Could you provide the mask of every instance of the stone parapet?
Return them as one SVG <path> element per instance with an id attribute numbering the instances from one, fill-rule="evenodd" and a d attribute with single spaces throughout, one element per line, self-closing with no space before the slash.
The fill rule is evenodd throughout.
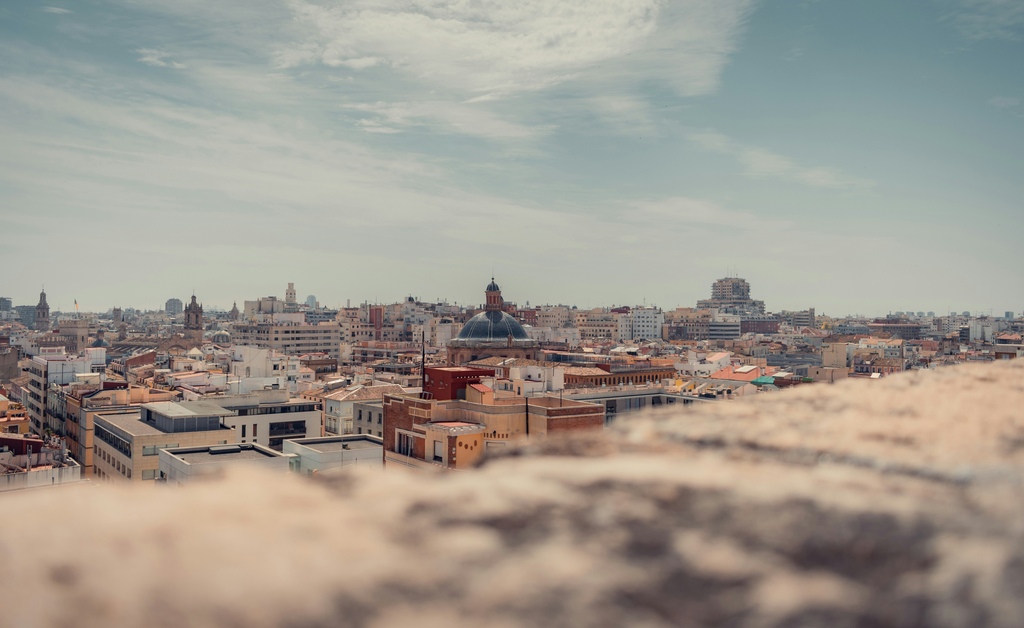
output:
<path id="1" fill-rule="evenodd" d="M 530 443 L 488 461 L 478 470 L 455 474 L 355 473 L 314 482 L 302 478 L 247 475 L 176 490 L 158 486 L 134 489 L 97 485 L 31 490 L 0 498 L 8 515 L 0 542 L 0 562 L 6 573 L 0 626 L 397 626 L 1020 626 L 1024 608 L 1024 360 L 797 389 L 730 403 L 701 404 L 622 421 L 614 431 Z"/>

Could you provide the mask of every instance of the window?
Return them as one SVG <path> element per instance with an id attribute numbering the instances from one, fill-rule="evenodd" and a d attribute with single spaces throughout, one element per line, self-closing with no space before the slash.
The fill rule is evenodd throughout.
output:
<path id="1" fill-rule="evenodd" d="M 377 422 L 378 425 L 382 424 L 382 413 L 378 413 Z"/>
<path id="2" fill-rule="evenodd" d="M 255 438 L 257 437 L 257 424 L 253 424 L 252 427 L 252 437 Z"/>
<path id="3" fill-rule="evenodd" d="M 364 428 L 361 427 L 357 428 L 357 434 L 363 434 L 363 429 Z"/>
<path id="4" fill-rule="evenodd" d="M 246 437 L 246 425 L 243 424 L 241 427 L 241 437 L 244 438 Z"/>
<path id="5" fill-rule="evenodd" d="M 156 470 L 142 470 L 142 480 L 154 480 L 156 476 Z"/>
<path id="6" fill-rule="evenodd" d="M 440 462 L 443 461 L 443 442 L 434 440 L 433 443 L 434 455 L 433 457 L 434 461 Z"/>

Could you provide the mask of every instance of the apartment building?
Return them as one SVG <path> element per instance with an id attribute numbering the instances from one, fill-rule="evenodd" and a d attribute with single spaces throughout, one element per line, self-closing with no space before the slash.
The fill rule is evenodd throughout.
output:
<path id="1" fill-rule="evenodd" d="M 32 432 L 42 435 L 47 422 L 47 395 L 51 385 L 63 386 L 75 382 L 78 375 L 93 372 L 93 358 L 86 356 L 74 356 L 68 354 L 63 346 L 57 347 L 41 347 L 38 354 L 21 363 L 29 378 L 26 390 L 22 400 L 28 413 Z"/>
<path id="2" fill-rule="evenodd" d="M 223 425 L 236 430 L 237 443 L 255 443 L 281 452 L 284 440 L 294 438 L 317 437 L 322 436 L 322 415 L 320 402 L 304 398 L 291 398 L 288 390 L 261 390 L 241 395 L 213 395 L 205 397 L 201 403 L 214 404 L 228 412 L 222 419 Z"/>
<path id="3" fill-rule="evenodd" d="M 604 409 L 602 405 L 554 397 L 527 398 L 501 395 L 497 396 L 492 388 L 479 383 L 470 383 L 465 390 L 465 399 L 445 400 L 425 399 L 420 396 L 386 396 L 383 401 L 384 464 L 417 469 L 437 469 L 446 470 L 471 468 L 489 449 L 503 447 L 514 440 L 543 437 L 553 434 L 602 428 L 604 424 Z"/>
<path id="4" fill-rule="evenodd" d="M 342 327 L 336 322 L 330 322 L 313 325 L 302 322 L 266 322 L 234 325 L 232 338 L 235 345 L 249 345 L 261 348 L 270 349 L 289 355 L 302 355 L 310 353 L 324 353 L 335 360 L 341 358 L 340 347 L 342 336 Z"/>
<path id="5" fill-rule="evenodd" d="M 235 430 L 222 424 L 222 419 L 234 413 L 209 402 L 157 402 L 143 405 L 137 409 L 97 414 L 94 420 L 95 445 L 94 458 L 94 477 L 103 480 L 125 480 L 136 482 L 155 480 L 159 472 L 159 450 L 167 448 L 225 445 L 236 442 Z"/>

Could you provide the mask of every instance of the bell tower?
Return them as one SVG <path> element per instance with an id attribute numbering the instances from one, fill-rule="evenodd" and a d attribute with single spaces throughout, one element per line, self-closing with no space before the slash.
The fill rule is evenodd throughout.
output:
<path id="1" fill-rule="evenodd" d="M 185 322 L 184 320 L 185 337 L 190 340 L 198 343 L 202 341 L 203 327 L 203 310 L 202 305 L 198 303 L 195 295 L 193 294 L 190 302 L 184 310 Z"/>
<path id="2" fill-rule="evenodd" d="M 50 328 L 50 309 L 46 299 L 45 289 L 40 292 L 40 298 L 35 310 L 34 329 L 38 331 L 48 331 Z"/>
<path id="3" fill-rule="evenodd" d="M 493 277 L 490 283 L 485 290 L 486 300 L 485 311 L 491 312 L 494 311 L 501 311 L 503 307 L 503 300 L 499 286 L 496 283 Z"/>

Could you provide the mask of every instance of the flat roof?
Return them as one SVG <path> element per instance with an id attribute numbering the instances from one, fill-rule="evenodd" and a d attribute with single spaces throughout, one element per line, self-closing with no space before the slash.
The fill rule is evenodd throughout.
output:
<path id="1" fill-rule="evenodd" d="M 145 403 L 142 407 L 165 416 L 175 418 L 197 416 L 216 416 L 221 417 L 234 415 L 236 413 L 210 401 L 192 401 L 178 402 L 164 401 Z"/>
<path id="2" fill-rule="evenodd" d="M 292 442 L 319 452 L 325 453 L 346 450 L 352 450 L 381 448 L 384 444 L 378 439 L 371 439 L 364 435 L 353 438 L 349 436 L 327 437 L 301 439 L 293 440 Z"/>
<path id="3" fill-rule="evenodd" d="M 251 444 L 227 445 L 190 448 L 180 448 L 164 450 L 168 453 L 190 464 L 218 463 L 228 461 L 266 459 L 271 458 L 284 457 L 283 454 L 255 447 Z"/>
<path id="4" fill-rule="evenodd" d="M 105 421 L 129 434 L 136 436 L 153 435 L 166 434 L 161 430 L 157 429 L 154 425 L 142 421 L 138 412 L 133 410 L 133 412 L 114 414 L 107 414 L 99 413 L 95 415 L 95 419 Z"/>

